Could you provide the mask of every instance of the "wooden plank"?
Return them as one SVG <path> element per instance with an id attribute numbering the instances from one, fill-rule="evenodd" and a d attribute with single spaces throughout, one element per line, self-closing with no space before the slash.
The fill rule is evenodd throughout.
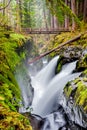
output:
<path id="1" fill-rule="evenodd" d="M 26 28 L 22 28 L 22 32 L 25 32 L 27 34 L 57 34 L 61 32 L 70 32 L 70 30 L 69 29 L 65 30 L 67 29 L 47 29 L 49 30 L 43 29 L 34 29 Z"/>
<path id="2" fill-rule="evenodd" d="M 57 34 L 61 32 L 71 32 L 68 30 L 61 30 L 57 31 L 22 31 L 28 34 Z"/>

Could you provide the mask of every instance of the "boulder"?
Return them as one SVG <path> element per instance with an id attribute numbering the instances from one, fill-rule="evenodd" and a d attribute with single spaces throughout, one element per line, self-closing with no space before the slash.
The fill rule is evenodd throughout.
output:
<path id="1" fill-rule="evenodd" d="M 75 115 L 78 115 L 80 119 L 78 120 L 82 120 L 80 124 L 86 128 L 87 128 L 87 70 L 85 70 L 79 77 L 74 80 L 67 83 L 64 89 L 64 94 L 66 98 L 67 103 L 67 107 L 71 109 L 71 111 L 70 109 L 71 113 L 72 117 L 74 115 L 75 122 L 77 120 L 77 116 Z"/>
<path id="2" fill-rule="evenodd" d="M 59 58 L 55 72 L 55 73 L 59 73 L 62 67 L 62 65 L 66 64 L 64 63 L 69 63 L 73 61 L 77 60 L 81 57 L 82 53 L 82 50 L 80 46 L 79 47 L 69 46 L 71 47 L 67 46 L 69 47 L 63 47 L 59 52 L 60 58 Z"/>
<path id="3" fill-rule="evenodd" d="M 87 69 L 87 54 L 83 55 L 82 55 L 78 61 L 76 67 L 77 72 L 78 71 L 82 71 L 86 69 Z"/>

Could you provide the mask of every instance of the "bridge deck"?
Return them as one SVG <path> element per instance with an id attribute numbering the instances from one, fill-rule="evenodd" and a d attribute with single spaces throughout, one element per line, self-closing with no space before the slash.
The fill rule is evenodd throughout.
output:
<path id="1" fill-rule="evenodd" d="M 64 29 L 60 29 L 54 30 L 38 30 L 26 29 L 22 29 L 22 33 L 23 32 L 27 34 L 57 34 L 61 32 L 69 32 L 71 30 L 66 29 L 68 30 Z"/>

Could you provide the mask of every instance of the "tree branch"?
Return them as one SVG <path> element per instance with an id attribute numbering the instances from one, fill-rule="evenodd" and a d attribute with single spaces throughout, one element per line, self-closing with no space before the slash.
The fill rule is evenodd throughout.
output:
<path id="1" fill-rule="evenodd" d="M 0 8 L 0 11 L 3 10 L 8 7 L 11 1 L 12 0 L 9 0 L 8 4 L 4 7 Z"/>

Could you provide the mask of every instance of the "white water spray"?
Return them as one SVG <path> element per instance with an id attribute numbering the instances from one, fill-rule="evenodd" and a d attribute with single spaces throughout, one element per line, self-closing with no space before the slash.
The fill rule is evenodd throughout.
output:
<path id="1" fill-rule="evenodd" d="M 75 74 L 71 74 L 74 69 L 75 69 L 76 63 L 77 62 L 73 62 L 63 66 L 62 70 L 59 74 L 55 75 L 54 73 L 56 65 L 55 66 L 56 61 L 55 60 L 51 60 L 53 61 L 51 62 L 42 70 L 41 70 L 39 74 L 37 74 L 37 76 L 33 78 L 32 82 L 32 86 L 33 85 L 35 90 L 35 94 L 34 99 L 32 105 L 33 109 L 33 113 L 36 114 L 43 116 L 45 116 L 54 110 L 53 109 L 53 108 L 57 101 L 60 101 L 63 90 L 63 89 L 65 85 L 68 81 L 73 79 L 77 77 L 78 75 L 79 77 L 79 73 Z"/>

